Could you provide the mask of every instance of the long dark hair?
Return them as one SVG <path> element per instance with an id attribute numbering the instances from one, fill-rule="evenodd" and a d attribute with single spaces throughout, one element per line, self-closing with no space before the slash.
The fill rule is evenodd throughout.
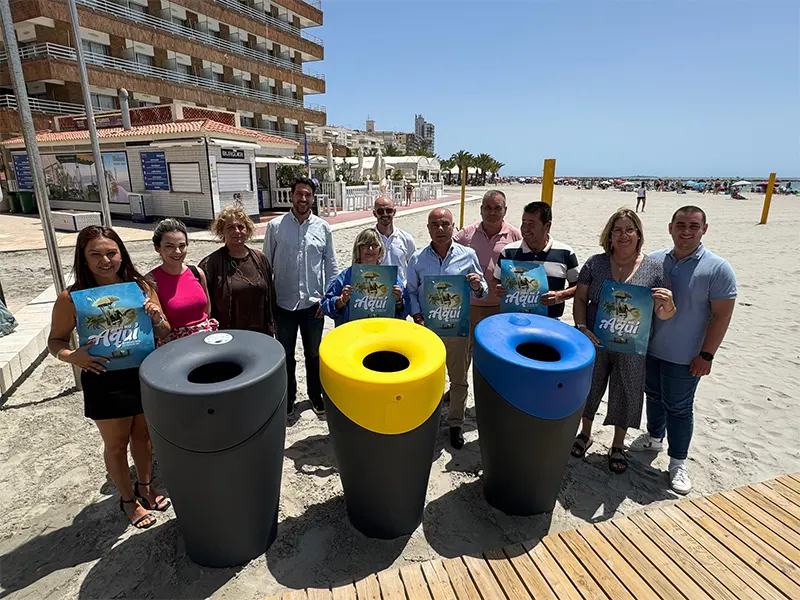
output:
<path id="1" fill-rule="evenodd" d="M 89 226 L 80 231 L 76 244 L 73 268 L 74 283 L 70 289 L 77 290 L 99 287 L 89 267 L 85 254 L 86 248 L 91 241 L 103 237 L 115 242 L 119 249 L 121 258 L 121 264 L 117 274 L 122 282 L 136 282 L 145 293 L 151 289 L 151 284 L 138 271 L 134 266 L 122 240 L 111 227 Z"/>

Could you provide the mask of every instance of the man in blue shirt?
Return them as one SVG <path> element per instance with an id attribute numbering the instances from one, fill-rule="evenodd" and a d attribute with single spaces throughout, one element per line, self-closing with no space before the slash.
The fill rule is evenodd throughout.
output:
<path id="1" fill-rule="evenodd" d="M 729 263 L 706 249 L 701 241 L 708 228 L 705 212 L 696 206 L 685 206 L 676 211 L 668 228 L 674 242 L 674 248 L 654 252 L 650 256 L 663 260 L 671 281 L 673 295 L 677 310 L 676 316 L 667 321 L 655 320 L 646 363 L 647 434 L 634 442 L 631 450 L 663 450 L 665 433 L 669 443 L 668 453 L 670 457 L 669 474 L 671 487 L 676 493 L 687 494 L 693 486 L 685 464 L 693 432 L 693 402 L 700 377 L 710 374 L 714 357 L 724 338 L 731 319 L 737 293 L 735 274 Z"/>
<path id="2" fill-rule="evenodd" d="M 428 218 L 428 228 L 431 239 L 430 245 L 416 251 L 409 263 L 407 274 L 407 286 L 410 302 L 410 313 L 417 324 L 424 325 L 424 317 L 422 313 L 423 277 L 437 275 L 465 275 L 473 297 L 480 298 L 487 294 L 488 288 L 477 256 L 474 250 L 453 242 L 453 214 L 445 208 L 433 209 Z M 448 420 L 451 446 L 457 450 L 464 446 L 464 440 L 462 431 L 468 388 L 467 380 L 469 363 L 469 337 L 448 337 L 442 339 L 446 348 L 446 366 L 450 383 L 450 410 Z"/>
<path id="3" fill-rule="evenodd" d="M 299 328 L 304 350 L 308 396 L 316 415 L 324 414 L 319 362 L 319 347 L 323 333 L 324 317 L 320 305 L 328 285 L 338 273 L 330 225 L 311 211 L 317 186 L 310 179 L 298 178 L 292 186 L 292 208 L 290 212 L 268 222 L 264 243 L 264 253 L 272 266 L 277 300 L 276 315 L 277 339 L 285 349 L 288 380 L 288 414 L 293 414 L 297 391 L 295 350 Z"/>

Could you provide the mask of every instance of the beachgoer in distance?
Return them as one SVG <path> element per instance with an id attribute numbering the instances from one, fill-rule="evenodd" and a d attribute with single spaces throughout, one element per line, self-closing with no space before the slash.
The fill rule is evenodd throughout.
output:
<path id="1" fill-rule="evenodd" d="M 328 287 L 325 297 L 321 304 L 324 313 L 332 319 L 337 327 L 350 320 L 350 306 L 349 302 L 352 294 L 352 266 L 341 271 Z M 376 265 L 383 264 L 386 250 L 380 235 L 375 229 L 365 229 L 357 235 L 353 248 L 352 264 L 359 264 Z M 395 317 L 404 319 L 409 305 L 408 296 L 403 282 L 400 278 L 398 269 L 398 277 L 392 289 L 392 295 L 395 301 Z"/>
<path id="2" fill-rule="evenodd" d="M 571 247 L 552 238 L 550 231 L 552 223 L 552 209 L 547 203 L 537 201 L 527 204 L 523 210 L 521 228 L 522 240 L 508 244 L 500 254 L 495 270 L 495 279 L 500 280 L 502 261 L 507 260 L 533 262 L 544 266 L 548 281 L 548 292 L 540 297 L 541 303 L 548 307 L 548 316 L 552 318 L 560 318 L 563 314 L 566 301 L 574 296 L 579 273 L 577 257 Z M 506 295 L 507 291 L 501 284 L 497 282 L 496 293 L 500 298 Z"/>
<path id="3" fill-rule="evenodd" d="M 240 204 L 225 206 L 214 220 L 210 229 L 218 240 L 224 242 L 223 246 L 203 259 L 199 266 L 204 271 L 208 285 L 211 313 L 211 317 L 217 321 L 220 329 L 236 329 L 254 331 L 275 337 L 275 293 L 270 265 L 261 251 L 248 247 L 247 243 L 255 233 L 255 226 Z"/>
<path id="4" fill-rule="evenodd" d="M 156 227 L 152 238 L 155 250 L 161 256 L 162 264 L 151 271 L 147 276 L 154 284 L 163 310 L 171 326 L 170 334 L 163 340 L 158 340 L 158 345 L 197 333 L 215 331 L 218 327 L 217 320 L 209 318 L 211 309 L 205 273 L 197 267 L 185 264 L 188 246 L 188 234 L 185 224 L 177 219 L 169 218 L 161 221 Z"/>
<path id="5" fill-rule="evenodd" d="M 410 233 L 394 225 L 394 219 L 396 212 L 392 199 L 386 196 L 380 196 L 374 201 L 373 214 L 376 218 L 376 224 L 375 228 L 379 233 L 385 248 L 385 256 L 380 265 L 398 266 L 398 277 L 405 285 L 408 263 L 416 250 L 414 238 Z"/>
<path id="6" fill-rule="evenodd" d="M 285 349 L 288 380 L 288 413 L 293 414 L 297 391 L 295 352 L 298 328 L 303 342 L 308 396 L 314 411 L 317 415 L 325 414 L 320 378 L 319 351 L 324 325 L 324 314 L 320 304 L 330 283 L 338 273 L 331 229 L 327 221 L 311 213 L 311 206 L 315 199 L 316 185 L 308 178 L 297 178 L 292 186 L 292 208 L 289 213 L 272 220 L 268 223 L 264 241 L 264 252 L 272 266 L 277 298 L 277 338 Z"/>
<path id="7" fill-rule="evenodd" d="M 639 208 L 641 204 L 641 211 L 645 213 L 646 199 L 646 186 L 644 181 L 642 181 L 637 189 L 637 193 L 636 212 L 639 212 Z"/>
<path id="8" fill-rule="evenodd" d="M 145 295 L 144 309 L 153 322 L 154 337 L 163 339 L 170 333 L 170 326 L 161 308 L 157 294 L 151 283 L 136 270 L 122 241 L 112 228 L 89 226 L 80 232 L 77 239 L 73 267 L 75 283 L 59 294 L 54 306 L 48 343 L 48 351 L 58 359 L 81 369 L 85 416 L 95 422 L 104 443 L 104 461 L 108 474 L 120 493 L 120 507 L 137 529 L 146 529 L 157 521 L 150 510 L 165 511 L 171 502 L 151 485 L 152 469 L 152 445 L 142 407 L 138 368 L 106 371 L 107 359 L 90 354 L 91 343 L 74 350 L 70 350 L 70 337 L 76 325 L 77 314 L 70 292 L 126 282 L 136 283 Z M 137 477 L 135 485 L 131 485 L 127 456 L 129 443 Z"/>
<path id="9" fill-rule="evenodd" d="M 406 205 L 410 205 L 412 201 L 412 196 L 414 188 L 414 187 L 411 181 L 409 180 L 406 185 L 405 188 L 405 195 Z"/>
<path id="10" fill-rule="evenodd" d="M 453 214 L 445 208 L 438 208 L 429 213 L 427 226 L 431 239 L 431 244 L 416 252 L 409 263 L 407 284 L 410 301 L 410 313 L 417 324 L 424 325 L 424 317 L 422 313 L 422 297 L 424 293 L 423 277 L 439 275 L 464 275 L 468 281 L 472 297 L 482 298 L 488 291 L 477 256 L 474 250 L 453 242 Z M 444 337 L 443 341 L 446 349 L 446 366 L 450 384 L 450 409 L 448 420 L 451 447 L 458 449 L 464 446 L 464 440 L 462 430 L 468 391 L 469 337 Z"/>
<path id="11" fill-rule="evenodd" d="M 668 322 L 656 322 L 648 350 L 646 369 L 646 386 L 647 434 L 632 444 L 632 449 L 658 451 L 663 450 L 665 433 L 668 439 L 669 473 L 671 489 L 684 495 L 693 488 L 685 464 L 693 432 L 693 407 L 694 397 L 700 378 L 710 373 L 713 361 L 729 327 L 737 296 L 735 273 L 729 263 L 705 248 L 701 241 L 709 226 L 703 210 L 695 206 L 684 206 L 674 213 L 668 229 L 675 245 L 671 248 L 653 252 L 650 258 L 663 262 L 671 280 L 673 293 L 680 310 L 676 318 Z"/>
<path id="12" fill-rule="evenodd" d="M 576 438 L 572 450 L 572 456 L 581 458 L 592 443 L 591 431 L 596 412 L 608 386 L 608 407 L 604 425 L 614 425 L 614 435 L 608 458 L 609 469 L 616 474 L 625 472 L 628 465 L 624 450 L 624 442 L 627 428 L 640 426 L 643 405 L 646 356 L 610 351 L 602 348 L 593 332 L 604 283 L 609 280 L 652 288 L 655 319 L 671 319 L 677 311 L 669 286 L 668 274 L 664 270 L 663 262 L 646 256 L 641 251 L 644 241 L 643 226 L 636 212 L 622 208 L 612 215 L 601 233 L 600 244 L 604 251 L 589 258 L 580 271 L 573 307 L 574 325 L 597 346 L 591 386 L 583 414 L 581 431 Z"/>

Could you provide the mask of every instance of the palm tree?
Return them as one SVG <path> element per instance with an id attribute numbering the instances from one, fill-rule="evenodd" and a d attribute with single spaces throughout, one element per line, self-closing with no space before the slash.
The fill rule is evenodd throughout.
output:
<path id="1" fill-rule="evenodd" d="M 492 163 L 494 160 L 490 155 L 485 153 L 482 153 L 475 157 L 474 165 L 480 172 L 481 180 L 481 184 L 485 186 L 486 180 L 486 173 L 491 169 Z"/>
<path id="2" fill-rule="evenodd" d="M 448 171 L 448 176 L 447 174 L 448 181 L 448 185 L 450 182 L 449 180 L 452 176 L 452 170 L 455 166 L 455 162 L 450 159 L 443 159 L 439 158 L 441 172 Z"/>
<path id="3" fill-rule="evenodd" d="M 464 150 L 460 150 L 452 155 L 451 154 L 450 160 L 454 165 L 459 167 L 459 176 L 463 173 L 468 173 L 468 168 L 473 166 L 475 157 L 471 153 Z"/>
<path id="4" fill-rule="evenodd" d="M 505 165 L 501 162 L 494 159 L 493 158 L 492 164 L 489 170 L 491 171 L 493 175 L 492 180 L 494 181 L 496 178 L 498 174 L 500 169 Z"/>
<path id="5" fill-rule="evenodd" d="M 387 144 L 385 148 L 384 156 L 401 156 L 402 154 L 398 148 L 392 144 Z"/>

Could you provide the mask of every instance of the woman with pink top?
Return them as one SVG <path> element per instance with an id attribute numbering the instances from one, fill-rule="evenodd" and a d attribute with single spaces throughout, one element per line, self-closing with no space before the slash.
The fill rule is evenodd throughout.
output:
<path id="1" fill-rule="evenodd" d="M 170 334 L 163 340 L 158 341 L 159 346 L 176 339 L 202 332 L 215 331 L 218 327 L 217 320 L 209 318 L 211 308 L 205 274 L 200 268 L 184 264 L 187 255 L 188 235 L 185 224 L 178 219 L 168 218 L 160 222 L 156 228 L 152 239 L 156 252 L 162 257 L 162 264 L 151 271 L 147 277 L 155 283 L 159 299 L 165 314 L 172 327 Z"/>

